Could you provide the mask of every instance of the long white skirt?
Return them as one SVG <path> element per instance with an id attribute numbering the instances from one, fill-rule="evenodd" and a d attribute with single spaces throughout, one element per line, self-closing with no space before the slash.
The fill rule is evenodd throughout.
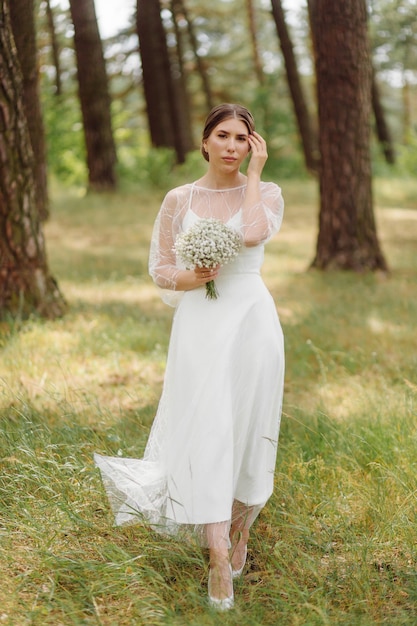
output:
<path id="1" fill-rule="evenodd" d="M 274 303 L 259 273 L 263 255 L 263 247 L 245 249 L 234 262 L 223 268 L 216 282 L 220 297 L 214 300 L 207 300 L 204 287 L 185 292 L 175 312 L 168 354 L 163 391 L 143 459 L 120 458 L 95 455 L 115 517 L 116 524 L 136 523 L 145 520 L 158 531 L 175 534 L 190 530 L 205 544 L 205 525 L 232 521 L 232 509 L 242 516 L 242 507 L 248 507 L 252 521 L 272 493 L 282 404 L 284 372 L 284 349 L 282 332 Z"/>

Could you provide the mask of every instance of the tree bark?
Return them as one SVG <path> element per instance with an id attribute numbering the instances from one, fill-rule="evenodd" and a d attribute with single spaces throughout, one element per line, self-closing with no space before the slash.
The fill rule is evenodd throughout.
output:
<path id="1" fill-rule="evenodd" d="M 412 132 L 411 113 L 411 104 L 410 85 L 406 75 L 406 71 L 402 71 L 402 76 L 403 81 L 402 90 L 403 116 L 403 142 L 405 146 L 410 145 L 410 140 Z"/>
<path id="2" fill-rule="evenodd" d="M 264 83 L 264 74 L 263 70 L 262 63 L 259 51 L 257 31 L 256 24 L 255 9 L 254 5 L 253 0 L 246 0 L 248 19 L 249 30 L 252 47 L 253 55 L 253 60 L 255 71 L 259 85 L 262 86 Z"/>
<path id="3" fill-rule="evenodd" d="M 171 147 L 175 149 L 178 164 L 184 162 L 187 150 L 187 142 L 184 138 L 182 130 L 181 113 L 181 108 L 174 83 L 164 27 L 161 16 L 161 8 L 159 0 L 137 0 L 137 30 L 139 41 L 142 66 L 143 84 L 149 126 L 152 144 L 156 147 Z"/>
<path id="4" fill-rule="evenodd" d="M 82 112 L 89 178 L 89 189 L 96 191 L 104 191 L 113 190 L 116 186 L 116 152 L 112 130 L 111 115 L 111 104 L 108 87 L 108 83 L 102 45 L 98 28 L 94 4 L 94 0 L 70 0 L 70 7 L 74 30 L 74 40 L 77 63 L 77 71 L 80 102 Z"/>
<path id="5" fill-rule="evenodd" d="M 23 88 L 20 67 L 12 33 L 7 0 L 0 0 L 0 317 L 26 317 L 35 312 L 43 316 L 53 318 L 63 314 L 66 306 L 57 284 L 49 272 L 42 229 L 36 205 L 33 166 L 34 158 L 29 136 L 23 101 Z"/>
<path id="6" fill-rule="evenodd" d="M 319 160 L 317 140 L 317 135 L 311 120 L 298 71 L 293 47 L 285 19 L 285 15 L 282 6 L 281 0 L 271 0 L 273 16 L 275 21 L 278 36 L 285 64 L 287 80 L 291 96 L 302 144 L 305 163 L 308 170 L 317 174 Z"/>
<path id="7" fill-rule="evenodd" d="M 382 147 L 384 153 L 385 159 L 388 164 L 395 164 L 395 152 L 390 131 L 386 120 L 384 111 L 381 100 L 380 93 L 375 73 L 373 70 L 372 79 L 372 106 L 374 114 L 376 131 L 378 140 Z"/>
<path id="8" fill-rule="evenodd" d="M 179 105 L 179 109 L 181 112 L 179 119 L 181 126 L 180 130 L 183 142 L 185 152 L 192 150 L 194 146 L 192 134 L 191 111 L 191 107 L 190 98 L 187 87 L 187 72 L 184 61 L 185 55 L 183 41 L 183 34 L 179 24 L 183 16 L 181 12 L 182 4 L 176 0 L 171 0 L 171 11 L 173 19 L 175 37 L 177 46 L 170 48 L 171 66 L 174 66 L 174 74 L 173 83 L 175 91 L 175 98 Z"/>
<path id="9" fill-rule="evenodd" d="M 45 136 L 40 102 L 37 60 L 36 33 L 34 15 L 34 0 L 13 0 L 9 3 L 11 21 L 13 34 L 23 78 L 23 97 L 24 105 L 32 148 L 36 158 L 32 162 L 35 185 L 36 206 L 41 220 L 47 220 L 49 213 L 49 205 L 47 183 L 47 170 Z"/>
<path id="10" fill-rule="evenodd" d="M 46 0 L 46 7 L 47 21 L 49 32 L 51 44 L 52 57 L 55 70 L 55 94 L 57 97 L 61 96 L 62 92 L 61 67 L 60 60 L 60 51 L 58 41 L 56 34 L 54 16 L 53 10 L 50 3 L 50 0 Z"/>
<path id="11" fill-rule="evenodd" d="M 177 7 L 177 11 L 180 11 L 186 21 L 188 34 L 191 47 L 192 48 L 198 72 L 201 78 L 203 91 L 206 102 L 206 107 L 208 111 L 212 109 L 214 105 L 214 102 L 208 74 L 205 62 L 201 57 L 198 51 L 198 43 L 196 35 L 195 35 L 193 23 L 190 17 L 184 0 L 174 0 L 173 3 Z"/>
<path id="12" fill-rule="evenodd" d="M 314 0 L 309 8 L 314 36 L 319 122 L 319 144 L 321 157 L 320 178 L 320 202 L 319 231 L 315 258 L 312 265 L 321 269 L 342 269 L 358 271 L 371 270 L 386 270 L 387 266 L 379 245 L 373 211 L 370 151 L 371 84 L 372 74 L 367 29 L 366 0 L 346 0 L 342 3 L 331 0 Z"/>

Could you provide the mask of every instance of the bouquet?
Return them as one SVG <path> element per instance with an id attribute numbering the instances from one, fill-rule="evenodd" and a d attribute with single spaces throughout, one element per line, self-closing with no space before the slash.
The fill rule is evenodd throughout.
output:
<path id="1" fill-rule="evenodd" d="M 229 227 L 219 220 L 212 218 L 202 219 L 197 222 L 187 230 L 177 235 L 174 247 L 174 250 L 177 255 L 184 263 L 189 270 L 195 267 L 206 268 L 212 268 L 219 265 L 223 266 L 233 259 L 238 253 L 242 243 L 241 238 L 238 232 Z M 206 283 L 206 298 L 211 299 L 215 299 L 219 296 L 213 279 Z"/>

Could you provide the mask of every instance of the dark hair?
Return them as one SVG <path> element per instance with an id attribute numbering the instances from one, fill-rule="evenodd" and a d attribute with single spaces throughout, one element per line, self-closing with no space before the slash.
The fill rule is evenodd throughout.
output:
<path id="1" fill-rule="evenodd" d="M 249 134 L 252 134 L 255 128 L 255 124 L 253 116 L 244 106 L 237 104 L 224 103 L 214 107 L 210 112 L 207 117 L 203 131 L 202 138 L 201 152 L 206 161 L 209 161 L 209 156 L 203 146 L 203 142 L 207 140 L 214 128 L 224 120 L 234 118 L 244 122 L 248 130 Z"/>

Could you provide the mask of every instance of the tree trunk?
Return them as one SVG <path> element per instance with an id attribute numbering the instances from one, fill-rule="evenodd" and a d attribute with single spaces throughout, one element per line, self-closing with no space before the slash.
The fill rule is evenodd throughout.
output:
<path id="1" fill-rule="evenodd" d="M 382 147 L 384 153 L 385 159 L 388 164 L 395 164 L 395 152 L 389 128 L 387 124 L 383 107 L 381 101 L 378 84 L 376 78 L 375 71 L 373 71 L 372 78 L 372 106 L 374 114 L 376 131 L 378 140 Z"/>
<path id="2" fill-rule="evenodd" d="M 36 205 L 33 166 L 34 158 L 29 136 L 23 101 L 23 89 L 20 67 L 12 34 L 7 0 L 0 0 L 0 199 L 0 317 L 25 317 L 34 312 L 50 318 L 62 315 L 66 307 L 65 302 L 54 279 L 49 272 L 42 229 Z"/>
<path id="3" fill-rule="evenodd" d="M 51 44 L 52 57 L 55 70 L 55 95 L 59 97 L 62 93 L 61 67 L 60 60 L 60 53 L 58 41 L 56 34 L 53 10 L 50 3 L 50 0 L 46 0 L 46 7 L 47 21 L 49 32 Z"/>
<path id="4" fill-rule="evenodd" d="M 308 170 L 317 173 L 319 159 L 316 132 L 313 127 L 303 91 L 298 71 L 292 43 L 289 34 L 282 5 L 281 0 L 271 0 L 273 14 L 281 49 L 283 54 L 286 71 L 287 80 L 291 95 L 303 149 L 305 163 Z"/>
<path id="5" fill-rule="evenodd" d="M 206 103 L 206 107 L 208 111 L 212 109 L 214 105 L 213 97 L 207 70 L 204 60 L 201 57 L 198 51 L 198 42 L 194 30 L 193 24 L 191 20 L 184 0 L 175 0 L 175 4 L 178 9 L 183 15 L 187 25 L 187 29 L 191 47 L 192 48 L 198 72 L 201 78 L 203 91 Z"/>
<path id="6" fill-rule="evenodd" d="M 373 270 L 386 270 L 387 266 L 379 245 L 373 211 L 370 151 L 371 86 L 372 74 L 367 29 L 366 0 L 346 0 L 342 3 L 331 0 L 313 0 L 310 12 L 314 37 L 318 100 L 319 124 L 319 144 L 321 156 L 320 179 L 320 205 L 319 228 L 316 255 L 312 265 L 320 269 Z"/>
<path id="7" fill-rule="evenodd" d="M 166 36 L 161 16 L 161 9 L 159 0 L 137 0 L 137 30 L 139 41 L 142 66 L 143 84 L 147 113 L 152 144 L 156 147 L 171 147 L 175 149 L 178 163 L 184 163 L 187 147 L 182 133 L 181 108 L 174 84 L 169 54 L 166 40 Z"/>
<path id="8" fill-rule="evenodd" d="M 255 71 L 259 85 L 262 86 L 264 83 L 264 76 L 262 64 L 261 59 L 259 52 L 258 40 L 257 33 L 255 13 L 255 9 L 254 5 L 253 0 L 246 0 L 247 8 L 249 30 L 252 47 L 253 55 L 253 60 Z"/>
<path id="9" fill-rule="evenodd" d="M 45 139 L 39 92 L 36 38 L 34 15 L 34 0 L 13 0 L 9 3 L 11 21 L 13 34 L 23 78 L 23 98 L 32 149 L 36 157 L 32 162 L 33 172 L 35 183 L 35 194 L 38 213 L 41 220 L 46 220 L 49 214 L 49 206 L 47 186 L 47 172 Z"/>
<path id="10" fill-rule="evenodd" d="M 411 104 L 410 89 L 410 85 L 407 78 L 406 71 L 402 71 L 402 77 L 403 81 L 402 88 L 403 115 L 403 142 L 405 146 L 410 145 L 410 140 L 412 132 L 411 113 Z"/>
<path id="11" fill-rule="evenodd" d="M 102 191 L 113 190 L 116 186 L 116 153 L 112 130 L 111 117 L 111 103 L 108 88 L 108 83 L 102 45 L 98 28 L 94 4 L 94 0 L 70 0 L 71 15 L 74 27 L 74 40 L 77 63 L 77 71 L 80 102 L 82 112 L 89 178 L 89 189 L 96 191 Z"/>
<path id="12" fill-rule="evenodd" d="M 176 0 L 171 0 L 171 11 L 173 19 L 175 37 L 177 45 L 170 48 L 171 52 L 171 67 L 174 66 L 174 74 L 177 78 L 173 78 L 173 83 L 175 91 L 175 100 L 179 103 L 181 114 L 179 120 L 181 126 L 180 130 L 183 141 L 185 153 L 192 150 L 194 146 L 192 134 L 191 109 L 190 99 L 187 86 L 187 73 L 184 62 L 185 54 L 184 56 L 183 34 L 179 24 L 182 18 L 181 9 L 181 3 Z"/>

